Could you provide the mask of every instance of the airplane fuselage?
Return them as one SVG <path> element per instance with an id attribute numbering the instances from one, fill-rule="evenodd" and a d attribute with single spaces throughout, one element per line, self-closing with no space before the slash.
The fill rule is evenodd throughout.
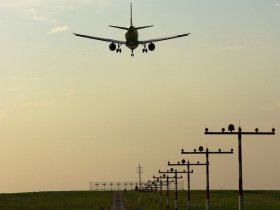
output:
<path id="1" fill-rule="evenodd" d="M 133 51 L 135 49 L 138 47 L 138 32 L 136 28 L 134 26 L 130 25 L 128 28 L 127 32 L 125 34 L 126 42 L 126 46 Z"/>

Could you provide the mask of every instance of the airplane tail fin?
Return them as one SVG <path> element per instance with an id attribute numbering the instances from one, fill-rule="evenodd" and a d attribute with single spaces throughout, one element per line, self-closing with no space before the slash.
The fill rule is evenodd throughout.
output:
<path id="1" fill-rule="evenodd" d="M 132 27 L 133 23 L 133 14 L 132 7 L 132 3 L 130 3 L 130 24 Z M 136 30 L 141 29 L 142 29 L 150 27 L 153 27 L 153 25 L 151 25 L 147 26 L 137 27 L 134 29 L 138 29 Z"/>
<path id="2" fill-rule="evenodd" d="M 124 27 L 120 26 L 109 25 L 109 27 L 111 27 L 124 30 L 128 30 L 129 28 L 128 27 Z M 130 23 L 131 27 L 133 23 L 132 20 L 132 3 L 130 3 Z"/>
<path id="3" fill-rule="evenodd" d="M 132 3 L 130 3 L 130 25 L 132 26 L 133 25 L 132 16 Z"/>
<path id="4" fill-rule="evenodd" d="M 133 16 L 132 7 L 132 3 L 130 3 L 130 26 L 133 26 Z M 130 29 L 128 27 L 124 27 L 120 26 L 109 25 L 109 27 L 117 28 L 118 29 L 126 30 Z M 137 28 L 137 30 L 146 28 L 153 27 L 153 25 L 151 25 L 147 26 L 135 27 L 136 30 Z"/>

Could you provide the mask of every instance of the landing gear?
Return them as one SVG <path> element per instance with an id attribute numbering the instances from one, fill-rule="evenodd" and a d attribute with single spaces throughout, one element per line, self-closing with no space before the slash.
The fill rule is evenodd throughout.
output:
<path id="1" fill-rule="evenodd" d="M 123 44 L 118 44 L 118 48 L 116 49 L 116 53 L 121 53 L 121 48 L 119 47 Z"/>
<path id="2" fill-rule="evenodd" d="M 147 53 L 148 51 L 147 47 L 146 49 L 146 44 L 143 44 L 144 48 L 142 51 L 143 53 Z"/>
<path id="3" fill-rule="evenodd" d="M 134 57 L 134 54 L 132 49 L 132 52 L 131 57 Z"/>

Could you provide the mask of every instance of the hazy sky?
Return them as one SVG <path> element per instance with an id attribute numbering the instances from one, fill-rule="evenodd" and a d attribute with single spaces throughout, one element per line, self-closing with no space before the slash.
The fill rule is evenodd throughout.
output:
<path id="1" fill-rule="evenodd" d="M 122 45 L 122 55 L 109 51 L 108 43 L 74 37 L 73 32 L 118 39 L 124 39 L 124 31 L 108 27 L 109 24 L 125 26 L 129 24 L 129 0 L 0 0 L 0 54 L 1 58 L 0 67 L 0 192 L 12 192 L 54 190 L 71 190 L 88 189 L 88 181 L 108 181 L 137 180 L 136 167 L 140 161 L 144 168 L 143 179 L 148 179 L 157 174 L 158 169 L 167 169 L 167 161 L 176 162 L 184 158 L 191 161 L 204 160 L 204 157 L 184 156 L 180 154 L 180 149 L 191 150 L 201 145 L 208 146 L 210 150 L 221 148 L 228 151 L 231 147 L 236 151 L 234 155 L 210 157 L 210 188 L 221 189 L 238 189 L 237 136 L 220 136 L 212 137 L 204 135 L 205 124 L 210 130 L 217 131 L 231 123 L 238 126 L 239 120 L 244 131 L 252 131 L 257 127 L 263 131 L 270 131 L 274 124 L 276 131 L 276 136 L 243 137 L 243 151 L 244 189 L 280 189 L 279 139 L 280 114 L 280 0 L 215 0 L 209 1 L 187 0 L 133 0 L 133 22 L 135 26 L 154 24 L 153 28 L 146 29 L 139 31 L 140 39 L 153 38 L 184 33 L 192 33 L 188 37 L 156 43 L 156 51 L 143 54 L 141 45 L 135 52 L 135 57 L 131 59 L 129 50 Z M 194 188 L 205 188 L 205 169 L 194 168 L 195 173 L 192 177 Z"/>

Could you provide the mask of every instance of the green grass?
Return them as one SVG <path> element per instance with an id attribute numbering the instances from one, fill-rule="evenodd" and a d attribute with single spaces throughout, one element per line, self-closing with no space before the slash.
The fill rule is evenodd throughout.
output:
<path id="1" fill-rule="evenodd" d="M 280 210 L 280 191 L 244 191 L 244 210 Z M 166 196 L 164 192 L 163 197 L 163 205 L 161 208 L 158 200 L 156 203 L 154 200 L 155 197 L 154 194 L 148 198 L 147 194 L 135 192 L 128 192 L 124 194 L 125 202 L 128 210 L 134 210 L 139 207 L 138 200 L 139 196 L 141 197 L 141 201 L 140 210 L 155 210 L 166 209 Z M 215 190 L 210 192 L 210 199 L 211 209 L 216 210 L 238 210 L 238 191 Z M 205 198 L 206 196 L 205 191 L 191 191 L 191 210 L 205 210 Z M 178 198 L 179 202 L 178 209 L 180 210 L 182 209 L 187 210 L 187 193 L 182 191 L 178 193 Z M 174 191 L 170 193 L 170 210 L 175 209 L 174 204 Z M 157 197 L 159 201 L 159 195 L 159 193 Z"/>
<path id="2" fill-rule="evenodd" d="M 111 202 L 112 194 L 111 192 L 89 192 L 85 191 L 81 192 L 77 191 L 78 192 L 72 191 L 74 192 L 44 192 L 28 193 L 6 194 L 0 194 L 0 210 L 67 210 L 99 210 L 99 207 L 103 207 L 108 210 Z"/>
<path id="3" fill-rule="evenodd" d="M 45 192 L 27 193 L 5 194 L 0 194 L 0 210 L 78 210 L 99 210 L 99 207 L 104 207 L 105 210 L 109 210 L 110 204 L 111 204 L 112 192 L 103 192 L 76 191 L 72 192 Z M 280 210 L 280 191 L 244 191 L 244 210 Z M 166 209 L 166 202 L 165 191 L 163 195 L 163 205 L 161 209 L 159 202 L 154 202 L 154 194 L 148 198 L 148 196 L 142 193 L 131 191 L 123 192 L 125 203 L 127 210 L 134 210 L 138 208 L 138 198 L 141 197 L 141 210 L 159 210 Z M 211 210 L 238 210 L 238 191 L 223 191 L 217 190 L 210 193 Z M 191 210 L 205 210 L 205 191 L 200 191 L 196 190 L 191 192 Z M 186 210 L 187 206 L 186 202 L 188 193 L 180 191 L 178 194 L 179 202 L 178 210 L 182 209 Z M 174 190 L 170 194 L 170 210 L 174 209 Z M 159 194 L 157 194 L 157 198 L 159 198 Z"/>

